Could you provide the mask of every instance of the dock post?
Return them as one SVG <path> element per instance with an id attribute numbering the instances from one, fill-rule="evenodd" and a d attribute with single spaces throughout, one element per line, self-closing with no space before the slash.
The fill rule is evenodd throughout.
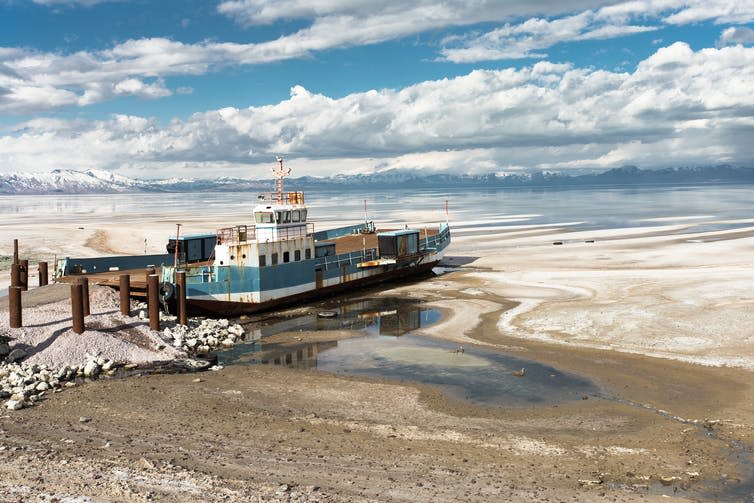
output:
<path id="1" fill-rule="evenodd" d="M 39 287 L 48 285 L 48 262 L 38 262 Z"/>
<path id="2" fill-rule="evenodd" d="M 20 267 L 20 275 L 19 279 L 20 283 L 19 285 L 23 291 L 28 291 L 28 260 L 24 259 L 19 261 Z"/>
<path id="3" fill-rule="evenodd" d="M 22 316 L 21 287 L 17 286 L 9 286 L 9 322 L 10 328 L 18 328 L 22 327 Z"/>
<path id="4" fill-rule="evenodd" d="M 21 272 L 21 265 L 17 263 L 13 263 L 11 266 L 11 286 L 21 287 L 21 282 L 20 278 Z"/>
<path id="5" fill-rule="evenodd" d="M 19 262 L 18 241 L 18 239 L 14 239 L 13 250 L 13 264 L 18 264 Z"/>
<path id="6" fill-rule="evenodd" d="M 122 315 L 130 316 L 130 275 L 126 274 L 119 275 L 120 310 Z"/>
<path id="7" fill-rule="evenodd" d="M 160 331 L 159 310 L 159 296 L 158 277 L 155 273 L 148 276 L 147 289 L 147 295 L 149 319 L 150 330 Z"/>
<path id="8" fill-rule="evenodd" d="M 80 334 L 85 331 L 83 304 L 83 288 L 81 283 L 73 283 L 70 285 L 71 291 L 72 319 L 72 328 L 73 332 Z"/>
<path id="9" fill-rule="evenodd" d="M 89 281 L 87 277 L 80 277 L 79 280 L 82 286 L 82 300 L 83 314 L 85 317 L 90 315 L 89 288 Z"/>
<path id="10" fill-rule="evenodd" d="M 186 298 L 186 271 L 177 271 L 176 275 L 177 293 L 176 291 L 177 299 L 178 323 L 180 325 L 187 325 Z"/>

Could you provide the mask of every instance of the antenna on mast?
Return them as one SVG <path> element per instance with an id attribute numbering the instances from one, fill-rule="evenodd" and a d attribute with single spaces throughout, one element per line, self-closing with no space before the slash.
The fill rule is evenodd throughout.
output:
<path id="1" fill-rule="evenodd" d="M 283 165 L 284 159 L 280 156 L 276 156 L 276 159 L 280 166 L 272 168 L 272 173 L 276 178 L 276 182 L 277 202 L 282 205 L 283 199 L 284 177 L 290 174 L 291 170 L 290 168 L 284 168 Z"/>

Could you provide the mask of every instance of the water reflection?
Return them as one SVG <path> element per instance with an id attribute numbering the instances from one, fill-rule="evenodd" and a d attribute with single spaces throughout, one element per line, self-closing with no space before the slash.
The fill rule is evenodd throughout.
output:
<path id="1" fill-rule="evenodd" d="M 261 339 L 281 333 L 305 331 L 350 330 L 362 330 L 369 334 L 400 336 L 419 328 L 428 326 L 439 321 L 441 314 L 438 310 L 428 308 L 409 300 L 392 298 L 351 300 L 335 306 L 327 306 L 321 310 L 314 310 L 309 313 L 290 318 L 277 316 L 267 317 L 258 321 L 242 323 L 250 339 Z M 325 312 L 334 313 L 333 317 L 322 317 Z"/>
<path id="2" fill-rule="evenodd" d="M 396 299 L 367 299 L 338 306 L 332 310 L 337 316 L 330 318 L 319 317 L 316 312 L 289 319 L 267 320 L 254 328 L 262 338 L 252 343 L 240 344 L 217 354 L 220 364 L 261 364 L 414 382 L 436 386 L 455 398 L 485 405 L 517 405 L 558 403 L 598 394 L 598 389 L 589 381 L 536 362 L 477 347 L 460 348 L 458 344 L 419 336 L 410 332 L 440 320 L 439 311 Z M 307 337 L 314 338 L 313 331 L 338 331 L 339 340 L 307 341 Z M 282 331 L 289 334 L 284 343 L 266 341 Z M 354 337 L 343 336 L 343 330 L 355 331 Z M 301 337 L 294 335 L 300 330 Z"/>

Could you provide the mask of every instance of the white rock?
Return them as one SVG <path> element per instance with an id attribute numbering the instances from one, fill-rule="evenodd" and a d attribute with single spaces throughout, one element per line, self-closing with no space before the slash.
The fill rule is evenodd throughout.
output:
<path id="1" fill-rule="evenodd" d="M 38 383 L 35 388 L 37 392 L 38 391 L 45 391 L 50 389 L 50 385 L 46 382 L 42 381 L 43 382 Z"/>
<path id="2" fill-rule="evenodd" d="M 19 400 L 10 400 L 5 403 L 7 409 L 12 410 L 18 410 L 24 407 L 24 402 Z"/>
<path id="3" fill-rule="evenodd" d="M 83 373 L 85 377 L 92 377 L 97 375 L 100 371 L 100 366 L 94 361 L 90 361 L 86 363 Z"/>

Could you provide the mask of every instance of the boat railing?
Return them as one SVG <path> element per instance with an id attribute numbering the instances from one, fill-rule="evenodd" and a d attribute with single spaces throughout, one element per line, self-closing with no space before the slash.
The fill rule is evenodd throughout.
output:
<path id="1" fill-rule="evenodd" d="M 288 227 L 283 226 L 279 227 L 273 227 L 269 229 L 264 228 L 264 234 L 258 232 L 255 225 L 239 225 L 232 227 L 222 228 L 217 230 L 217 244 L 224 244 L 233 245 L 243 243 L 248 241 L 257 240 L 260 234 L 264 236 L 271 235 L 274 240 L 284 240 L 305 237 L 314 233 L 314 223 L 308 222 L 304 225 L 296 225 Z"/>
<path id="2" fill-rule="evenodd" d="M 338 268 L 343 264 L 353 265 L 372 260 L 376 260 L 378 256 L 376 248 L 371 248 L 367 249 L 346 253 L 321 257 L 318 260 L 317 265 L 325 269 L 329 269 L 334 267 Z"/>
<path id="3" fill-rule="evenodd" d="M 446 241 L 449 237 L 449 226 L 445 224 L 441 225 L 438 233 L 430 236 L 426 235 L 420 239 L 420 243 L 423 251 L 433 249 L 439 248 L 442 243 Z"/>
<path id="4" fill-rule="evenodd" d="M 280 204 L 300 205 L 304 205 L 304 192 L 283 192 L 279 194 L 275 192 L 270 192 L 266 193 L 259 194 L 259 201 L 262 202 L 266 201 L 273 202 Z"/>

